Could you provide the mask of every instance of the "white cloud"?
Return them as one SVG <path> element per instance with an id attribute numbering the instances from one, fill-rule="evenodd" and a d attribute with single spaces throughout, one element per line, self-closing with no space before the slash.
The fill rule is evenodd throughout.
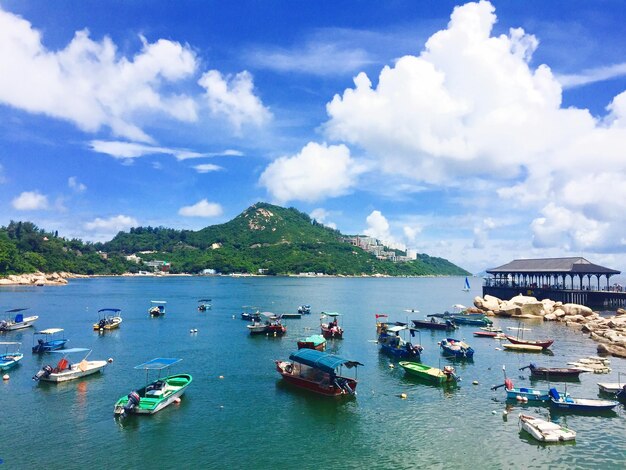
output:
<path id="1" fill-rule="evenodd" d="M 197 119 L 196 105 L 193 99 L 183 94 L 167 93 L 164 85 L 174 84 L 193 75 L 196 68 L 196 57 L 190 47 L 173 41 L 160 39 L 151 44 L 142 37 L 142 50 L 129 58 L 120 55 L 114 42 L 108 36 L 98 42 L 91 39 L 87 30 L 77 31 L 71 41 L 64 49 L 50 50 L 43 43 L 43 35 L 27 21 L 0 8 L 0 43 L 3 47 L 0 52 L 0 102 L 33 113 L 43 114 L 70 121 L 84 131 L 95 132 L 106 126 L 116 135 L 138 141 L 148 142 L 152 140 L 140 127 L 138 115 L 149 112 L 157 112 L 182 121 L 193 121 Z"/>
<path id="2" fill-rule="evenodd" d="M 106 154 L 114 158 L 128 161 L 137 158 L 149 155 L 165 154 L 174 156 L 178 160 L 185 160 L 191 158 L 199 158 L 207 155 L 190 151 L 191 150 L 161 147 L 132 142 L 93 140 L 88 144 L 93 151 Z"/>
<path id="3" fill-rule="evenodd" d="M 178 213 L 183 216 L 190 217 L 213 217 L 220 216 L 223 212 L 221 205 L 216 203 L 208 202 L 207 199 L 203 199 L 192 206 L 186 206 L 181 208 Z"/>
<path id="4" fill-rule="evenodd" d="M 310 213 L 310 217 L 314 219 L 318 222 L 330 228 L 335 229 L 337 228 L 337 224 L 327 219 L 333 215 L 328 211 L 322 208 L 316 208 Z"/>
<path id="5" fill-rule="evenodd" d="M 116 216 L 112 216 L 106 219 L 100 218 L 96 218 L 92 221 L 84 224 L 85 229 L 89 231 L 96 232 L 94 231 L 117 234 L 117 232 L 125 230 L 138 225 L 138 223 L 136 219 L 132 217 L 124 215 L 118 215 Z"/>
<path id="6" fill-rule="evenodd" d="M 48 209 L 49 205 L 47 196 L 42 194 L 37 191 L 27 191 L 22 193 L 12 200 L 12 205 L 15 209 L 20 210 L 26 211 L 33 210 L 43 210 Z"/>
<path id="7" fill-rule="evenodd" d="M 189 152 L 186 154 L 182 154 L 176 155 L 177 160 L 181 161 L 182 160 L 210 157 L 224 157 L 222 156 L 231 157 L 231 156 L 238 157 L 245 155 L 240 151 L 235 150 L 231 149 L 226 150 L 221 152 L 197 153 Z"/>
<path id="8" fill-rule="evenodd" d="M 225 115 L 234 127 L 239 131 L 244 124 L 250 124 L 261 126 L 267 123 L 272 117 L 271 113 L 254 93 L 254 88 L 252 76 L 249 72 L 245 71 L 239 73 L 234 76 L 223 76 L 218 70 L 210 70 L 202 75 L 198 84 L 206 90 L 205 98 L 213 114 L 218 115 Z"/>
<path id="9" fill-rule="evenodd" d="M 213 164 L 198 164 L 200 165 L 195 165 L 193 168 L 199 173 L 206 173 L 210 172 L 223 170 L 224 169 L 220 166 Z"/>
<path id="10" fill-rule="evenodd" d="M 617 64 L 585 70 L 577 74 L 569 74 L 557 75 L 556 78 L 564 88 L 572 88 L 586 85 L 598 82 L 626 76 L 626 63 Z"/>
<path id="11" fill-rule="evenodd" d="M 76 177 L 73 176 L 68 178 L 68 187 L 78 193 L 82 193 L 83 192 L 87 189 L 86 185 L 78 181 Z"/>
<path id="12" fill-rule="evenodd" d="M 408 244 L 412 243 L 416 241 L 417 237 L 421 232 L 422 231 L 422 227 L 417 225 L 405 225 L 403 228 L 403 232 L 404 236 L 406 239 Z"/>
<path id="13" fill-rule="evenodd" d="M 371 237 L 381 240 L 388 247 L 402 250 L 406 249 L 405 245 L 396 240 L 395 238 L 391 233 L 389 223 L 384 215 L 379 210 L 374 210 L 367 216 L 366 220 L 368 227 L 364 230 L 364 234 Z"/>

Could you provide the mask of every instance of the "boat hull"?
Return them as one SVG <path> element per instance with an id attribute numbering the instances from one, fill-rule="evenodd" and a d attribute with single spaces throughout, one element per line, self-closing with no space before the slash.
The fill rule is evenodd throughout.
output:
<path id="1" fill-rule="evenodd" d="M 455 325 L 451 322 L 450 323 L 440 322 L 427 321 L 417 320 L 411 320 L 415 328 L 422 329 L 444 330 L 449 331 L 455 329 Z"/>
<path id="2" fill-rule="evenodd" d="M 326 348 L 326 339 L 319 335 L 315 335 L 304 339 L 297 342 L 298 349 L 313 349 L 324 352 Z"/>
<path id="3" fill-rule="evenodd" d="M 139 406 L 136 406 L 128 411 L 133 414 L 154 414 L 166 407 L 182 396 L 193 379 L 191 375 L 187 374 L 178 374 L 166 377 L 160 380 L 166 383 L 165 390 L 160 394 L 153 394 L 149 391 L 150 385 L 155 384 L 158 380 L 136 392 L 140 395 L 140 401 Z M 127 402 L 127 396 L 122 396 L 116 403 L 114 407 L 114 414 L 119 415 L 124 414 L 124 407 Z"/>
<path id="4" fill-rule="evenodd" d="M 17 365 L 23 357 L 23 353 L 11 353 L 5 354 L 0 355 L 0 371 L 5 371 Z"/>
<path id="5" fill-rule="evenodd" d="M 116 318 L 101 327 L 99 323 L 93 324 L 93 329 L 94 331 L 103 330 L 107 331 L 109 330 L 118 329 L 121 323 L 122 323 L 122 319 L 118 317 L 116 317 Z"/>
<path id="6" fill-rule="evenodd" d="M 46 342 L 42 344 L 38 344 L 32 347 L 32 352 L 39 354 L 57 350 L 64 348 L 68 340 L 64 339 L 62 340 L 54 340 Z"/>
<path id="7" fill-rule="evenodd" d="M 321 329 L 321 334 L 327 339 L 343 339 L 343 330 L 340 328 L 329 328 L 322 326 Z"/>
<path id="8" fill-rule="evenodd" d="M 611 394 L 615 394 L 621 391 L 626 384 L 617 382 L 615 383 L 597 383 L 598 387 L 599 387 L 600 391 Z"/>
<path id="9" fill-rule="evenodd" d="M 515 351 L 534 352 L 540 352 L 544 350 L 545 349 L 539 346 L 530 345 L 516 344 L 504 344 L 501 346 L 507 350 Z"/>
<path id="10" fill-rule="evenodd" d="M 538 346 L 542 348 L 542 349 L 546 349 L 550 347 L 554 343 L 554 339 L 540 340 L 524 340 L 516 338 L 510 335 L 506 335 L 506 338 L 513 344 L 521 345 Z"/>
<path id="11" fill-rule="evenodd" d="M 440 369 L 417 363 L 403 361 L 398 364 L 404 369 L 406 374 L 437 384 L 448 383 L 456 383 L 456 377 L 452 374 L 447 374 Z"/>
<path id="12" fill-rule="evenodd" d="M 38 316 L 30 316 L 32 317 L 27 317 L 22 320 L 24 321 L 18 322 L 10 322 L 0 328 L 0 331 L 12 331 L 27 328 L 32 326 L 38 318 Z"/>
<path id="13" fill-rule="evenodd" d="M 535 439 L 542 442 L 563 442 L 575 440 L 576 432 L 572 430 L 544 420 L 527 415 L 520 415 L 521 428 L 529 433 Z"/>
<path id="14" fill-rule="evenodd" d="M 579 374 L 584 371 L 578 369 L 556 368 L 536 368 L 531 370 L 531 378 L 535 379 L 554 380 L 575 380 L 579 379 Z"/>
<path id="15" fill-rule="evenodd" d="M 551 397 L 550 403 L 552 408 L 556 410 L 577 413 L 598 413 L 610 411 L 617 406 L 620 402 L 608 400 L 586 399 L 581 399 L 569 398 L 557 400 Z"/>
<path id="16" fill-rule="evenodd" d="M 70 369 L 68 369 L 58 372 L 52 372 L 48 377 L 43 376 L 39 379 L 40 381 L 53 382 L 55 383 L 73 380 L 98 373 L 107 365 L 107 361 L 83 361 L 80 363 L 71 365 Z"/>
<path id="17" fill-rule="evenodd" d="M 331 382 L 330 375 L 314 369 L 302 374 L 302 368 L 287 361 L 275 361 L 277 371 L 287 383 L 296 387 L 321 395 L 331 397 L 352 396 L 356 394 L 356 388 L 358 383 L 355 379 L 339 376 L 336 377 L 347 384 L 348 389 L 336 386 Z"/>

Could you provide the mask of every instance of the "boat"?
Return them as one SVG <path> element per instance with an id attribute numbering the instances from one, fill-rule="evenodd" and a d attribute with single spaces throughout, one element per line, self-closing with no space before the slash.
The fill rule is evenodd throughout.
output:
<path id="1" fill-rule="evenodd" d="M 570 429 L 552 422 L 528 415 L 520 414 L 519 417 L 519 421 L 522 429 L 529 433 L 532 437 L 542 442 L 562 442 L 575 440 L 576 432 Z"/>
<path id="2" fill-rule="evenodd" d="M 311 312 L 311 306 L 307 304 L 306 305 L 302 305 L 298 307 L 298 313 L 303 314 L 310 314 Z"/>
<path id="3" fill-rule="evenodd" d="M 308 348 L 309 349 L 314 349 L 320 351 L 325 351 L 326 347 L 326 339 L 321 335 L 311 335 L 297 342 L 298 349 Z"/>
<path id="4" fill-rule="evenodd" d="M 241 314 L 241 319 L 247 321 L 256 322 L 260 322 L 261 320 L 260 314 L 257 308 L 248 306 L 243 306 L 244 311 Z M 250 309 L 255 311 L 247 311 L 250 310 Z"/>
<path id="5" fill-rule="evenodd" d="M 302 315 L 301 313 L 284 313 L 280 315 L 281 320 L 282 319 L 299 319 L 303 316 Z"/>
<path id="6" fill-rule="evenodd" d="M 474 351 L 469 345 L 463 341 L 451 338 L 447 338 L 440 341 L 440 346 L 444 355 L 453 356 L 459 358 L 467 358 L 469 359 L 473 357 Z"/>
<path id="7" fill-rule="evenodd" d="M 540 346 L 535 345 L 515 344 L 503 344 L 502 347 L 507 350 L 519 351 L 530 352 L 541 352 L 545 349 Z"/>
<path id="8" fill-rule="evenodd" d="M 251 335 L 264 334 L 266 333 L 267 327 L 267 323 L 263 321 L 254 321 L 253 323 L 246 325 Z"/>
<path id="9" fill-rule="evenodd" d="M 154 359 L 134 367 L 134 369 L 146 371 L 146 385 L 138 390 L 131 391 L 129 394 L 118 399 L 114 406 L 114 414 L 123 417 L 129 414 L 154 414 L 176 401 L 178 401 L 192 381 L 192 376 L 188 374 L 178 374 L 161 377 L 161 371 L 168 369 L 183 359 L 171 358 L 154 358 Z M 156 380 L 150 380 L 150 375 L 151 371 L 158 371 Z"/>
<path id="10" fill-rule="evenodd" d="M 342 314 L 335 312 L 322 312 L 321 316 L 320 321 L 329 316 L 332 320 L 327 323 L 320 323 L 321 332 L 323 336 L 327 339 L 343 339 L 343 330 L 338 323 L 338 319 Z"/>
<path id="11" fill-rule="evenodd" d="M 165 311 L 165 307 L 167 303 L 166 301 L 153 301 L 155 300 L 151 301 L 152 306 L 149 308 L 148 313 L 153 317 L 157 317 L 164 316 L 166 312 Z"/>
<path id="12" fill-rule="evenodd" d="M 462 324 L 484 326 L 488 326 L 493 324 L 492 320 L 491 320 L 482 313 L 469 313 L 466 311 L 466 307 L 460 304 L 453 305 L 454 312 L 445 311 L 444 313 L 431 314 L 427 315 L 428 317 L 443 318 L 441 319 L 453 320 L 455 324 L 459 325 Z"/>
<path id="13" fill-rule="evenodd" d="M 404 370 L 406 374 L 417 377 L 436 384 L 449 383 L 455 383 L 460 380 L 452 366 L 444 366 L 443 370 L 420 363 L 404 361 L 400 361 L 399 364 Z"/>
<path id="14" fill-rule="evenodd" d="M 38 334 L 41 337 L 37 339 L 37 344 L 33 345 L 32 350 L 33 353 L 39 353 L 39 354 L 64 348 L 68 340 L 64 338 L 55 339 L 54 335 L 63 332 L 64 330 L 60 328 L 50 328 L 33 333 L 33 342 Z"/>
<path id="15" fill-rule="evenodd" d="M 468 277 L 466 277 L 463 289 L 464 292 L 469 292 L 470 290 L 470 286 L 469 282 Z"/>
<path id="16" fill-rule="evenodd" d="M 569 396 L 563 396 L 554 388 L 549 389 L 551 407 L 558 410 L 563 410 L 575 412 L 598 412 L 609 411 L 616 407 L 619 403 L 618 401 L 598 399 L 573 398 Z"/>
<path id="17" fill-rule="evenodd" d="M 550 402 L 550 391 L 546 389 L 538 389 L 522 387 L 515 388 L 512 380 L 506 376 L 506 369 L 503 364 L 504 383 L 496 386 L 492 386 L 490 390 L 496 390 L 504 386 L 506 393 L 506 400 L 515 400 L 519 402 Z M 569 396 L 566 392 L 558 392 L 562 395 Z"/>
<path id="18" fill-rule="evenodd" d="M 4 353 L 0 354 L 0 371 L 5 371 L 17 365 L 19 361 L 23 358 L 23 354 L 19 351 L 21 344 L 20 342 L 0 342 L 0 346 L 5 346 L 5 350 Z"/>
<path id="19" fill-rule="evenodd" d="M 519 327 L 507 327 L 507 330 L 512 331 L 531 331 L 533 330 L 529 328 Z"/>
<path id="20" fill-rule="evenodd" d="M 610 394 L 615 394 L 622 390 L 624 385 L 623 383 L 619 382 L 610 383 L 606 382 L 607 383 L 597 383 L 598 386 L 601 392 L 602 392 Z"/>
<path id="21" fill-rule="evenodd" d="M 0 322 L 0 331 L 11 331 L 25 328 L 33 326 L 34 322 L 40 317 L 34 316 L 24 317 L 22 312 L 29 309 L 27 308 L 15 308 L 17 309 L 12 309 L 5 312 L 6 318 Z"/>
<path id="22" fill-rule="evenodd" d="M 616 394 L 616 396 L 617 400 L 623 404 L 626 404 L 626 385 L 624 385 Z"/>
<path id="23" fill-rule="evenodd" d="M 278 317 L 276 317 L 268 321 L 266 329 L 266 333 L 271 336 L 282 336 L 286 334 L 287 328 L 283 325 Z"/>
<path id="24" fill-rule="evenodd" d="M 211 299 L 201 299 L 199 300 L 198 301 L 198 308 L 197 306 L 198 311 L 206 311 L 212 308 L 211 301 Z"/>
<path id="25" fill-rule="evenodd" d="M 273 336 L 283 336 L 287 330 L 285 326 L 281 323 L 279 317 L 270 312 L 262 312 L 258 314 L 260 320 L 247 325 L 246 325 L 251 335 L 266 334 Z"/>
<path id="26" fill-rule="evenodd" d="M 438 321 L 434 316 L 429 320 L 411 320 L 415 328 L 422 329 L 427 329 L 444 330 L 448 331 L 453 330 L 457 327 L 452 319 L 446 319 L 442 322 Z"/>
<path id="27" fill-rule="evenodd" d="M 414 345 L 410 342 L 405 341 L 400 335 L 401 331 L 406 331 L 408 328 L 406 324 L 398 323 L 391 325 L 385 322 L 377 322 L 377 331 L 378 337 L 377 341 L 382 352 L 395 358 L 415 360 L 420 361 L 420 355 L 423 349 L 420 345 Z"/>
<path id="28" fill-rule="evenodd" d="M 497 339 L 503 339 L 506 337 L 500 333 L 488 331 L 475 331 L 474 333 L 473 331 L 473 336 L 478 337 L 485 337 Z"/>
<path id="29" fill-rule="evenodd" d="M 480 331 L 481 330 L 489 332 L 502 333 L 503 330 L 501 328 L 493 326 L 494 325 L 490 325 L 488 326 L 480 327 Z"/>
<path id="30" fill-rule="evenodd" d="M 543 340 L 525 339 L 523 338 L 523 330 L 519 330 L 518 331 L 518 335 L 515 337 L 510 335 L 506 335 L 506 339 L 513 344 L 529 345 L 534 346 L 539 346 L 543 349 L 547 349 L 554 343 L 554 339 L 541 339 Z M 522 332 L 520 336 L 520 331 Z"/>
<path id="31" fill-rule="evenodd" d="M 93 325 L 93 330 L 102 331 L 106 331 L 119 328 L 119 327 L 122 322 L 122 318 L 120 314 L 121 309 L 115 308 L 103 308 L 98 311 L 100 318 L 98 322 Z"/>
<path id="32" fill-rule="evenodd" d="M 578 379 L 581 372 L 586 372 L 577 368 L 564 368 L 542 367 L 538 367 L 533 363 L 528 364 L 530 365 L 519 368 L 520 370 L 530 369 L 532 379 L 533 378 L 537 378 L 550 380 L 567 379 Z"/>
<path id="33" fill-rule="evenodd" d="M 44 381 L 57 383 L 76 379 L 91 375 L 100 372 L 107 365 L 107 361 L 102 360 L 96 361 L 87 361 L 87 357 L 91 354 L 91 349 L 83 348 L 71 348 L 71 349 L 52 351 L 50 352 L 54 353 L 62 354 L 62 357 L 54 368 L 50 365 L 46 365 L 33 376 L 33 380 L 38 381 Z M 70 363 L 68 356 L 75 353 L 83 353 L 87 352 L 80 362 L 74 363 Z"/>
<path id="34" fill-rule="evenodd" d="M 345 366 L 349 369 L 364 365 L 359 362 L 346 359 L 312 349 L 300 349 L 289 356 L 290 361 L 275 360 L 276 370 L 286 382 L 297 387 L 308 390 L 321 395 L 335 397 L 356 395 L 357 379 L 342 376 L 342 367 Z"/>

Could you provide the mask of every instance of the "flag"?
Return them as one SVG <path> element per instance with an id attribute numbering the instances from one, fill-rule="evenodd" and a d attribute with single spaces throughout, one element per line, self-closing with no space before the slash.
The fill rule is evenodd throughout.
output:
<path id="1" fill-rule="evenodd" d="M 383 317 L 388 317 L 388 315 L 384 314 L 375 314 L 376 319 Z"/>

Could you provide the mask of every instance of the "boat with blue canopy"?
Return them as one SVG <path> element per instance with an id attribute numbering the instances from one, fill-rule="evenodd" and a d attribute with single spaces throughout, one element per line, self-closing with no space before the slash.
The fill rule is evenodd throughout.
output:
<path id="1" fill-rule="evenodd" d="M 134 367 L 135 370 L 146 370 L 146 385 L 140 389 L 131 391 L 129 394 L 118 399 L 114 406 L 114 414 L 123 417 L 130 413 L 135 414 L 153 414 L 161 410 L 174 402 L 179 402 L 186 389 L 192 383 L 192 376 L 188 374 L 178 374 L 161 377 L 162 371 L 168 369 L 182 360 L 177 358 L 155 358 L 151 360 Z M 150 372 L 157 371 L 157 376 L 156 380 L 150 380 Z"/>
<path id="2" fill-rule="evenodd" d="M 37 339 L 37 343 L 33 345 L 32 352 L 40 354 L 57 350 L 64 348 L 68 340 L 64 338 L 55 338 L 55 335 L 61 333 L 65 330 L 61 328 L 49 328 L 34 333 L 33 342 L 37 336 L 41 336 Z"/>
<path id="3" fill-rule="evenodd" d="M 7 310 L 5 313 L 5 318 L 0 323 L 0 331 L 11 331 L 25 328 L 33 326 L 34 323 L 39 317 L 35 315 L 35 316 L 24 317 L 23 312 L 29 308 L 14 308 L 16 309 Z"/>
<path id="4" fill-rule="evenodd" d="M 23 353 L 20 352 L 21 342 L 0 342 L 0 346 L 5 346 L 5 350 L 3 354 L 0 354 L 0 371 L 5 371 L 17 365 L 19 361 L 23 358 Z"/>
<path id="5" fill-rule="evenodd" d="M 275 360 L 276 368 L 286 382 L 300 388 L 305 389 L 324 396 L 355 396 L 358 382 L 356 377 L 350 378 L 342 375 L 342 370 L 344 366 L 349 369 L 364 365 L 359 362 L 346 359 L 312 349 L 300 349 L 289 356 L 290 361 Z"/>
<path id="6" fill-rule="evenodd" d="M 98 310 L 100 317 L 98 322 L 93 325 L 93 330 L 100 331 L 105 331 L 119 328 L 119 327 L 122 322 L 122 318 L 120 313 L 122 309 L 116 308 L 105 308 Z"/>
<path id="7" fill-rule="evenodd" d="M 211 301 L 211 299 L 201 299 L 199 300 L 198 301 L 198 308 L 197 306 L 198 311 L 206 311 L 212 308 Z"/>
<path id="8" fill-rule="evenodd" d="M 404 323 L 398 322 L 391 324 L 381 321 L 377 321 L 377 341 L 380 347 L 380 351 L 392 357 L 407 360 L 419 361 L 421 352 L 424 350 L 420 345 L 413 345 L 410 341 L 406 341 L 400 336 L 401 332 L 409 330 L 408 326 Z M 411 329 L 411 335 L 414 336 L 414 331 Z"/>
<path id="9" fill-rule="evenodd" d="M 157 317 L 165 315 L 165 307 L 167 303 L 166 301 L 156 301 L 154 300 L 150 302 L 152 305 L 148 311 L 149 314 L 153 317 Z"/>

